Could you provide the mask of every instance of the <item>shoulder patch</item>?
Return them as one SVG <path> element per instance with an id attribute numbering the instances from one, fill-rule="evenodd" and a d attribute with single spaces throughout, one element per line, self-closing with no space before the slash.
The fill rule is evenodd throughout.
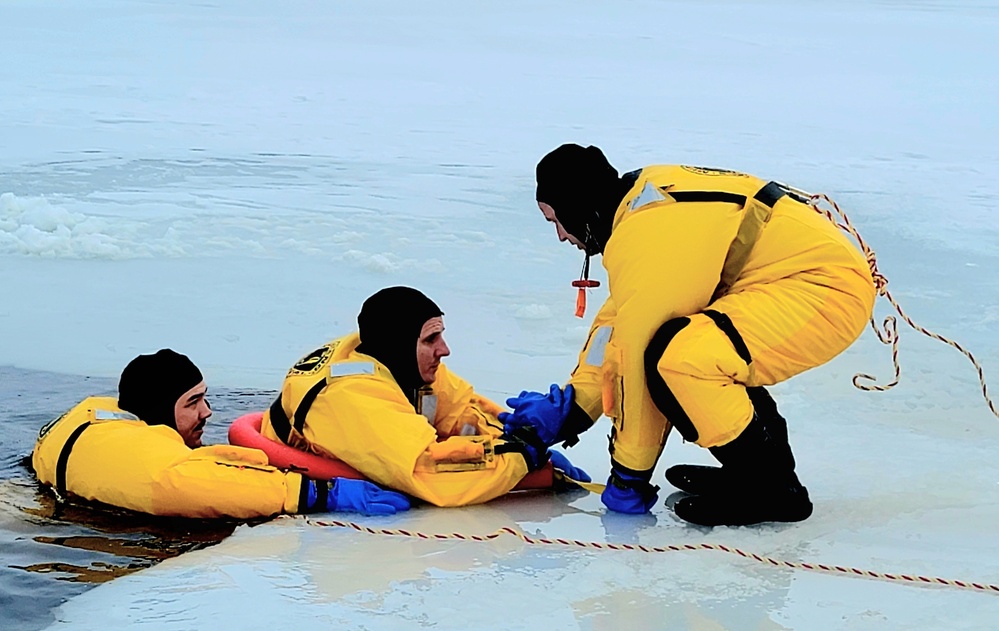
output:
<path id="1" fill-rule="evenodd" d="M 68 412 L 67 412 L 54 419 L 45 424 L 40 430 L 38 435 L 39 439 L 43 438 L 57 423 L 67 416 Z"/>
<path id="2" fill-rule="evenodd" d="M 646 182 L 642 190 L 638 196 L 634 198 L 630 204 L 630 210 L 634 211 L 644 206 L 668 199 L 661 191 L 650 182 Z"/>
<path id="3" fill-rule="evenodd" d="M 356 361 L 354 362 L 338 362 L 330 365 L 330 377 L 332 378 L 364 374 L 371 375 L 375 375 L 375 367 L 374 362 L 364 361 Z"/>
<path id="4" fill-rule="evenodd" d="M 730 170 L 708 167 L 691 166 L 687 165 L 681 165 L 680 168 L 696 174 L 708 176 L 725 176 L 750 177 L 746 174 Z"/>
<path id="5" fill-rule="evenodd" d="M 338 344 L 334 342 L 323 346 L 298 360 L 294 366 L 289 371 L 288 375 L 307 375 L 316 373 L 328 360 Z"/>

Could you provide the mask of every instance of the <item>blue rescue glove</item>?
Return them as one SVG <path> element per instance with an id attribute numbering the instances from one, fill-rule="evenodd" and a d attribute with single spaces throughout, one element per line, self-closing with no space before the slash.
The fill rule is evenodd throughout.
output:
<path id="1" fill-rule="evenodd" d="M 538 436 L 545 445 L 550 446 L 554 443 L 571 408 L 574 396 L 574 389 L 572 385 L 567 385 L 564 391 L 556 384 L 552 384 L 548 395 L 536 392 L 522 392 L 519 397 L 509 398 L 505 403 L 515 411 L 499 413 L 498 420 L 504 424 L 504 432 L 511 434 L 519 427 L 529 426 L 534 428 Z"/>
<path id="2" fill-rule="evenodd" d="M 581 482 L 592 482 L 591 477 L 585 471 L 580 468 L 573 466 L 565 455 L 558 451 L 552 450 L 549 453 L 551 462 L 554 468 L 562 471 L 569 479 Z"/>
<path id="3" fill-rule="evenodd" d="M 379 486 L 369 481 L 344 478 L 333 478 L 325 499 L 325 508 L 317 503 L 318 496 L 317 485 L 314 481 L 310 481 L 308 505 L 313 512 L 321 510 L 359 513 L 367 515 L 390 515 L 407 510 L 411 507 L 409 499 L 403 494 L 383 489 Z M 319 485 L 325 486 L 324 482 Z"/>
<path id="4" fill-rule="evenodd" d="M 604 491 L 601 496 L 602 503 L 609 509 L 616 512 L 632 514 L 641 514 L 648 513 L 658 500 L 658 493 L 659 487 L 651 485 L 647 478 L 639 477 L 623 473 L 612 467 L 611 473 Z"/>

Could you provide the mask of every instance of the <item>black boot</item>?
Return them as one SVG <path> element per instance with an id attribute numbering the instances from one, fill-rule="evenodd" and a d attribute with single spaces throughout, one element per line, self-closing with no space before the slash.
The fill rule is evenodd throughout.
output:
<path id="1" fill-rule="evenodd" d="M 665 471 L 666 480 L 674 487 L 684 492 L 696 495 L 712 495 L 723 492 L 731 486 L 732 481 L 729 472 L 720 467 L 704 465 L 681 464 L 672 466 Z"/>
<path id="2" fill-rule="evenodd" d="M 680 464 L 668 468 L 665 473 L 666 480 L 676 488 L 695 495 L 713 495 L 731 488 L 733 481 L 729 472 L 717 466 Z M 774 433 L 779 432 L 787 442 L 786 420 L 779 414 L 775 401 L 763 386 L 747 387 L 746 391 L 753 405 L 756 416 L 763 420 L 769 429 L 772 425 Z"/>
<path id="3" fill-rule="evenodd" d="M 787 440 L 786 424 L 773 421 L 766 423 L 755 414 L 753 419 L 741 435 L 730 443 L 710 450 L 723 466 L 721 470 L 729 479 L 730 485 L 710 495 L 697 495 L 680 499 L 674 506 L 675 515 L 687 521 L 704 526 L 728 525 L 733 526 L 755 524 L 768 521 L 793 522 L 804 520 L 811 515 L 812 506 L 807 493 L 794 472 L 794 458 Z"/>

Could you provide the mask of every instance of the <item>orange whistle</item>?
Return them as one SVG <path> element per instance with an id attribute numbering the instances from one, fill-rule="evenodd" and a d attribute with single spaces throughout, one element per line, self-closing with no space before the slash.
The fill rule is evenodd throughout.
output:
<path id="1" fill-rule="evenodd" d="M 591 288 L 599 287 L 600 285 L 599 281 L 587 279 L 572 280 L 572 286 L 577 287 L 578 289 L 575 314 L 578 319 L 584 317 L 586 306 L 586 289 Z"/>

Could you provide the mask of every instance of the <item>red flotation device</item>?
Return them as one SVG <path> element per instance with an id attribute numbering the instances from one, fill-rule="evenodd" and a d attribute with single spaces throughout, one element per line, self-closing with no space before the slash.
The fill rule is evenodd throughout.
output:
<path id="1" fill-rule="evenodd" d="M 253 412 L 237 418 L 231 425 L 228 431 L 228 439 L 230 444 L 238 446 L 259 449 L 267 455 L 270 465 L 282 469 L 296 471 L 313 479 L 326 480 L 337 477 L 356 479 L 367 479 L 361 473 L 342 461 L 302 451 L 263 436 L 261 432 L 263 412 Z M 525 476 L 513 490 L 550 489 L 553 484 L 553 469 L 550 462 L 544 467 Z"/>

